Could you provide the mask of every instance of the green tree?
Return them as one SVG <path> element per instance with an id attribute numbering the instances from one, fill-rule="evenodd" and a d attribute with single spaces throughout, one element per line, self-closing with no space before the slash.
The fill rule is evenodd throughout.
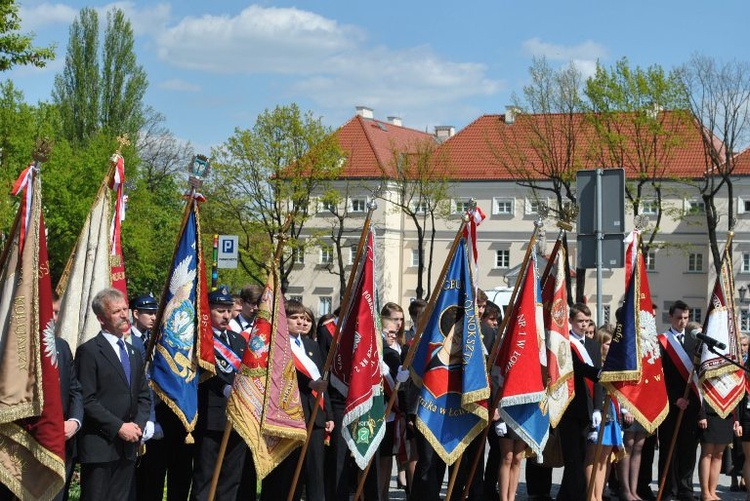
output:
<path id="1" fill-rule="evenodd" d="M 303 113 L 296 104 L 286 106 L 278 106 L 272 111 L 267 110 L 260 115 L 252 129 L 235 129 L 234 135 L 213 152 L 214 172 L 208 191 L 227 224 L 240 230 L 240 264 L 256 281 L 263 283 L 265 276 L 256 276 L 257 270 L 266 270 L 276 240 L 288 217 L 291 221 L 287 236 L 287 246 L 294 251 L 305 246 L 300 237 L 310 213 L 311 194 L 324 191 L 324 185 L 338 176 L 341 170 L 340 161 L 342 154 L 335 135 L 309 112 Z M 287 281 L 293 269 L 293 257 L 290 253 L 281 260 L 280 271 L 282 280 Z M 258 232 L 263 236 L 259 243 Z"/>
<path id="2" fill-rule="evenodd" d="M 148 85 L 144 69 L 136 63 L 132 26 L 121 11 L 116 8 L 109 12 L 103 47 L 100 55 L 98 16 L 93 8 L 84 8 L 71 26 L 65 65 L 62 74 L 56 76 L 52 99 L 59 106 L 65 134 L 70 141 L 81 143 L 89 141 L 96 132 L 103 130 L 113 136 L 126 133 L 134 138 L 144 123 L 143 97 Z"/>
<path id="3" fill-rule="evenodd" d="M 46 47 L 33 47 L 34 34 L 20 34 L 21 20 L 18 14 L 19 7 L 14 0 L 4 0 L 0 5 L 0 71 L 7 71 L 18 65 L 32 65 L 38 67 L 44 67 L 48 61 L 54 59 L 54 45 Z"/>
<path id="4" fill-rule="evenodd" d="M 654 222 L 644 240 L 644 248 L 646 252 L 658 234 L 664 213 L 663 201 L 663 182 L 677 179 L 667 171 L 676 151 L 685 140 L 686 125 L 690 125 L 690 118 L 679 81 L 675 72 L 665 73 L 660 66 L 652 66 L 645 69 L 639 67 L 631 68 L 627 59 L 623 58 L 610 69 L 597 65 L 596 74 L 586 82 L 586 94 L 591 107 L 590 121 L 597 133 L 596 154 L 602 166 L 624 167 L 630 180 L 626 185 L 626 196 L 634 214 L 638 216 L 645 201 L 655 204 L 656 212 Z"/>

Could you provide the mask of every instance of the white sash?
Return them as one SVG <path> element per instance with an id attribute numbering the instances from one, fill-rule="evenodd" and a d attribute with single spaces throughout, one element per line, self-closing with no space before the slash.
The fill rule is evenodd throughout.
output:
<path id="1" fill-rule="evenodd" d="M 301 345 L 297 345 L 295 338 L 290 336 L 290 344 L 293 355 L 305 370 L 307 376 L 314 381 L 321 379 L 321 374 L 316 364 L 310 358 L 305 351 L 304 347 L 304 343 L 301 342 Z"/>
<path id="2" fill-rule="evenodd" d="M 580 360 L 593 367 L 594 365 L 592 360 L 587 350 L 582 346 L 580 341 L 573 336 L 571 336 L 570 343 L 571 349 L 575 350 Z"/>

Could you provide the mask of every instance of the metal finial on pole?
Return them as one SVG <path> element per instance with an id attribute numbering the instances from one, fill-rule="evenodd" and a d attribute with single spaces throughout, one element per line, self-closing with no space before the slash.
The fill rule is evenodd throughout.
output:
<path id="1" fill-rule="evenodd" d="M 31 155 L 34 161 L 34 168 L 38 169 L 40 164 L 48 161 L 49 157 L 50 157 L 54 142 L 48 138 L 44 137 L 42 138 L 37 138 L 34 149 Z"/>

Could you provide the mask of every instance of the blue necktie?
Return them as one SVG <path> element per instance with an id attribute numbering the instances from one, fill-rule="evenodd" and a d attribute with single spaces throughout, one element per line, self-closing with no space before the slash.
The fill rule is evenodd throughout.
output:
<path id="1" fill-rule="evenodd" d="M 130 387 L 131 373 L 131 367 L 128 352 L 122 339 L 118 339 L 117 343 L 119 347 L 120 360 L 124 370 L 128 384 Z"/>
<path id="2" fill-rule="evenodd" d="M 295 337 L 295 343 L 296 343 L 298 347 L 299 345 L 301 348 L 301 341 L 299 337 Z"/>

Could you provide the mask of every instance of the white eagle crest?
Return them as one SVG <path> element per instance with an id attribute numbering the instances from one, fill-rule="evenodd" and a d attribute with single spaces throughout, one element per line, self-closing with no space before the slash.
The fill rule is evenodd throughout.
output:
<path id="1" fill-rule="evenodd" d="M 50 319 L 45 327 L 43 331 L 43 338 L 44 352 L 45 356 L 49 358 L 51 363 L 54 367 L 58 367 L 57 356 L 57 352 L 55 342 L 55 323 L 53 319 Z"/>
<path id="2" fill-rule="evenodd" d="M 660 351 L 655 321 L 654 316 L 648 312 L 644 311 L 639 312 L 640 327 L 639 338 L 642 354 L 648 357 L 647 363 L 654 364 L 660 357 Z"/>
<path id="3" fill-rule="evenodd" d="M 191 267 L 193 256 L 188 256 L 175 267 L 171 277 L 169 287 L 172 297 L 166 306 L 164 314 L 165 322 L 164 329 L 165 341 L 169 344 L 183 349 L 189 347 L 192 342 L 194 330 L 194 308 L 190 300 L 190 296 L 197 273 L 196 269 Z"/>

